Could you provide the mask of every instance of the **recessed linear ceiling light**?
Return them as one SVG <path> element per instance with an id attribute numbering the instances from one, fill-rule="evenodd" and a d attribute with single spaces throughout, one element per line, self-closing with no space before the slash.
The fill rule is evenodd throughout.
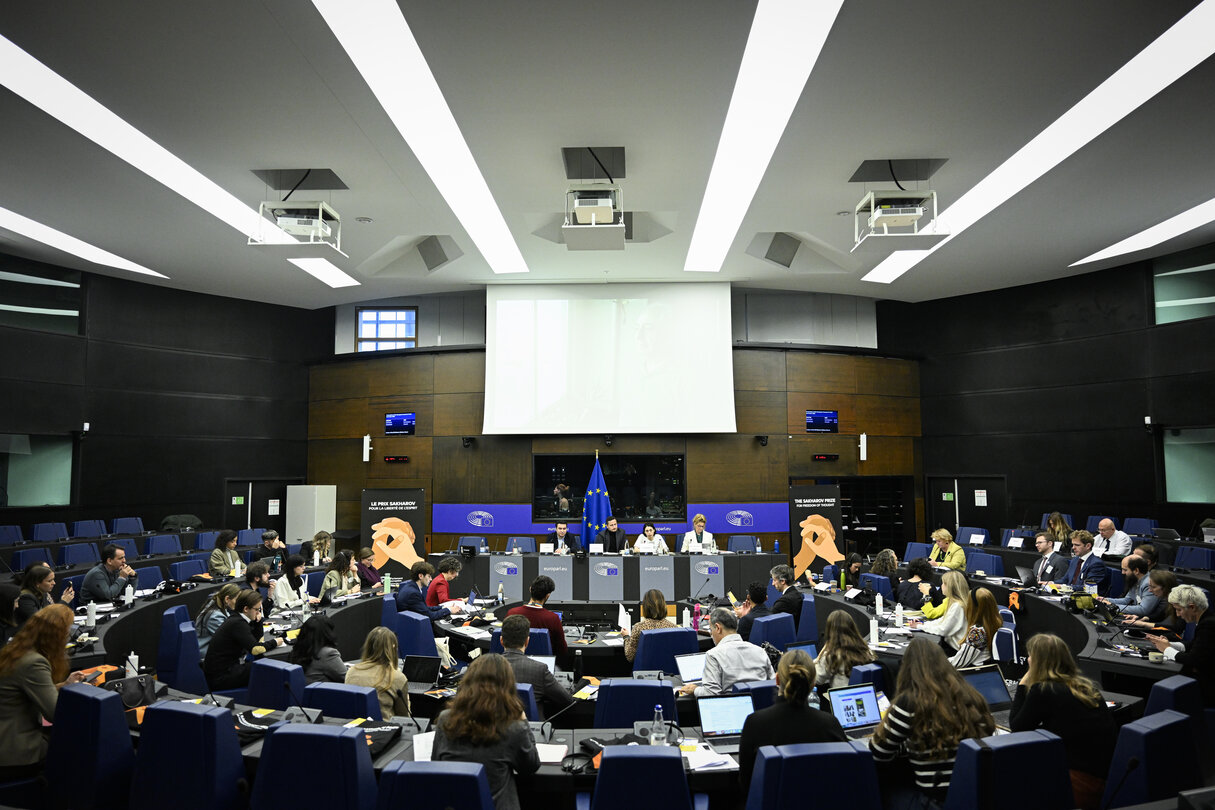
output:
<path id="1" fill-rule="evenodd" d="M 1151 248 L 1168 240 L 1215 221 L 1215 199 L 1212 199 L 1133 235 L 1070 265 L 1073 267 Z"/>
<path id="2" fill-rule="evenodd" d="M 164 148 L 6 38 L 0 35 L 0 83 L 32 104 L 248 237 L 259 232 L 259 216 L 257 212 Z M 264 242 L 276 244 L 297 244 L 296 240 L 272 224 L 261 232 Z"/>
<path id="3" fill-rule="evenodd" d="M 313 0 L 313 3 L 450 208 L 495 273 L 525 273 L 529 270 L 416 40 L 395 0 Z"/>
<path id="4" fill-rule="evenodd" d="M 1205 0 L 1160 36 L 972 188 L 940 215 L 939 220 L 948 236 L 930 249 L 894 252 L 863 277 L 864 281 L 889 284 L 1029 185 L 1212 55 L 1215 51 L 1215 0 Z"/>
<path id="5" fill-rule="evenodd" d="M 721 268 L 844 0 L 759 0 L 754 17 L 684 266 L 685 271 L 718 272 Z"/>
<path id="6" fill-rule="evenodd" d="M 289 258 L 288 261 L 332 288 L 336 288 L 359 285 L 359 282 L 348 275 L 327 259 L 323 258 Z"/>
<path id="7" fill-rule="evenodd" d="M 0 208 L 0 227 L 86 260 L 92 263 L 152 276 L 160 278 L 168 278 L 162 274 L 38 222 L 4 208 Z M 46 280 L 39 283 L 57 284 L 62 283 Z"/>

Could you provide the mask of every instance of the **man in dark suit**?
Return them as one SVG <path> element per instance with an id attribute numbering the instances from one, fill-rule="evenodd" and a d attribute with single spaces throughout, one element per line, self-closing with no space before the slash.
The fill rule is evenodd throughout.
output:
<path id="1" fill-rule="evenodd" d="M 574 699 L 566 689 L 557 683 L 549 668 L 542 663 L 526 656 L 525 651 L 528 644 L 531 626 L 527 618 L 521 615 L 509 615 L 503 621 L 501 637 L 505 657 L 512 667 L 517 684 L 531 684 L 542 716 L 547 717 L 573 703 Z"/>
<path id="2" fill-rule="evenodd" d="M 1103 560 L 1093 552 L 1094 538 L 1087 530 L 1078 530 L 1071 533 L 1071 544 L 1073 552 L 1073 558 L 1065 575 L 1054 582 L 1068 585 L 1077 590 L 1082 590 L 1089 584 L 1095 585 L 1098 595 L 1107 597 L 1110 583 L 1109 572 Z"/>
<path id="3" fill-rule="evenodd" d="M 426 604 L 424 595 L 435 573 L 434 567 L 429 562 L 419 561 L 411 567 L 408 581 L 402 583 L 395 597 L 398 612 L 407 611 L 428 617 L 433 621 L 448 618 L 453 610 L 458 613 L 461 609 L 461 604 L 453 604 L 451 609 L 441 606 L 432 607 Z"/>
<path id="4" fill-rule="evenodd" d="M 595 542 L 603 544 L 603 552 L 608 553 L 617 553 L 627 545 L 626 534 L 623 529 L 618 528 L 618 523 L 615 516 L 609 516 L 603 529 L 596 535 Z"/>
<path id="5" fill-rule="evenodd" d="M 555 531 L 549 533 L 544 542 L 552 544 L 556 553 L 562 554 L 567 552 L 576 552 L 582 549 L 581 544 L 576 535 L 568 534 L 568 524 L 563 521 L 557 523 L 555 527 Z"/>
<path id="6" fill-rule="evenodd" d="M 1034 565 L 1033 571 L 1038 582 L 1053 582 L 1065 573 L 1068 567 L 1068 559 L 1055 551 L 1053 539 L 1046 531 L 1039 531 L 1035 537 L 1035 547 L 1042 556 Z"/>
<path id="7" fill-rule="evenodd" d="M 767 584 L 758 581 L 749 583 L 746 600 L 734 611 L 739 617 L 738 632 L 744 641 L 748 641 L 754 620 L 771 614 L 771 610 L 766 603 L 767 599 Z"/>
<path id="8" fill-rule="evenodd" d="M 793 585 L 795 577 L 793 569 L 787 565 L 781 564 L 770 569 L 771 583 L 774 588 L 781 591 L 781 595 L 773 604 L 771 610 L 772 614 L 787 613 L 793 617 L 795 630 L 800 620 L 803 598 L 799 590 Z"/>

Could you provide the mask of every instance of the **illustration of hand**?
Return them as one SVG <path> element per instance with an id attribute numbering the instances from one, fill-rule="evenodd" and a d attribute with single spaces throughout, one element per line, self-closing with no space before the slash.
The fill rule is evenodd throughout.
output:
<path id="1" fill-rule="evenodd" d="M 384 566 L 389 559 L 395 560 L 407 569 L 417 562 L 421 560 L 414 547 L 416 536 L 411 524 L 396 517 L 388 517 L 373 525 L 373 549 L 375 556 L 372 564 L 378 569 Z"/>

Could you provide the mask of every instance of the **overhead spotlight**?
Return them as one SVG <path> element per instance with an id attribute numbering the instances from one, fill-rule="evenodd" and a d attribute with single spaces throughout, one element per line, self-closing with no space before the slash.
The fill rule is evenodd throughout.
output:
<path id="1" fill-rule="evenodd" d="M 614 436 L 611 434 L 604 434 L 604 442 L 606 446 L 611 447 L 614 441 Z"/>
<path id="2" fill-rule="evenodd" d="M 471 436 L 462 436 L 462 445 L 464 448 L 468 448 L 472 446 L 475 441 L 475 437 Z"/>
<path id="3" fill-rule="evenodd" d="M 768 444 L 768 435 L 756 435 L 755 439 L 761 447 L 766 447 Z"/>

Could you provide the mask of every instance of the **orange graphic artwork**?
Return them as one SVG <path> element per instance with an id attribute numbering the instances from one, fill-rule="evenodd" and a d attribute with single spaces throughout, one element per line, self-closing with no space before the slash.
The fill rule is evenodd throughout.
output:
<path id="1" fill-rule="evenodd" d="M 843 560 L 844 556 L 835 546 L 835 531 L 830 521 L 820 515 L 812 514 L 798 524 L 801 529 L 802 544 L 794 560 L 795 577 L 800 577 L 817 557 L 822 556 L 827 563 L 835 563 Z"/>
<path id="2" fill-rule="evenodd" d="M 374 567 L 380 569 L 391 559 L 396 561 L 408 569 L 415 563 L 421 560 L 414 547 L 416 536 L 411 524 L 396 517 L 388 517 L 373 525 L 373 537 Z"/>

